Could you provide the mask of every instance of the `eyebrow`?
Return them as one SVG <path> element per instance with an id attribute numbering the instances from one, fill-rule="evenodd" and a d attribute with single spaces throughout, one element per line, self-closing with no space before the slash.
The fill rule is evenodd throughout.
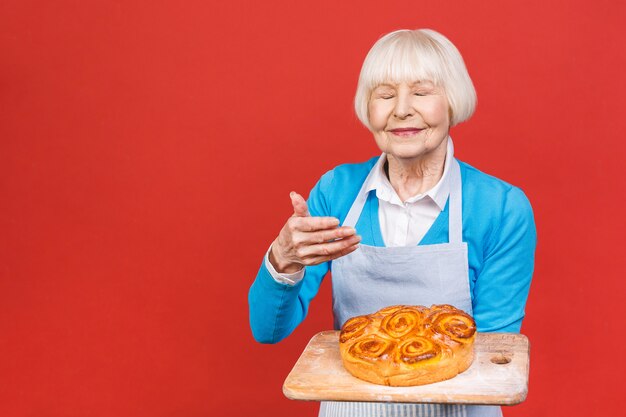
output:
<path id="1" fill-rule="evenodd" d="M 434 86 L 433 82 L 429 80 L 418 80 L 408 85 L 411 87 L 419 86 L 421 85 L 425 85 Z M 389 87 L 394 88 L 399 84 L 389 83 L 382 83 L 377 86 L 374 88 L 385 87 Z"/>
<path id="2" fill-rule="evenodd" d="M 431 81 L 429 80 L 419 80 L 409 85 L 411 86 L 411 87 L 422 84 L 423 85 L 427 84 L 431 86 L 435 84 Z"/>

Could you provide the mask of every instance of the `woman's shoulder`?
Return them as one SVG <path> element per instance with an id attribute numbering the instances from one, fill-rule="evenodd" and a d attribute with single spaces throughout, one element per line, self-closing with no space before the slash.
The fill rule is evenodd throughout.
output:
<path id="1" fill-rule="evenodd" d="M 494 256 L 503 257 L 510 256 L 519 258 L 515 262 L 531 259 L 532 267 L 532 254 L 536 245 L 537 234 L 532 206 L 528 198 L 522 189 L 505 181 L 483 172 L 465 163 L 460 163 L 462 180 L 463 218 L 470 220 L 463 224 L 465 238 L 476 247 L 483 257 Z M 522 255 L 517 256 L 520 250 Z"/>
<path id="2" fill-rule="evenodd" d="M 511 192 L 522 192 L 520 188 L 508 182 L 494 176 L 486 173 L 465 162 L 459 161 L 459 164 L 461 168 L 461 173 L 463 188 L 464 192 L 467 189 L 477 193 L 489 195 L 494 197 L 506 195 Z"/>
<path id="3" fill-rule="evenodd" d="M 466 209 L 474 211 L 479 215 L 489 218 L 493 220 L 516 213 L 523 216 L 532 216 L 532 209 L 528 198 L 521 188 L 494 176 L 483 172 L 476 168 L 464 162 L 459 161 L 461 172 L 463 191 L 464 210 Z"/>
<path id="4" fill-rule="evenodd" d="M 363 180 L 358 184 L 358 189 L 376 163 L 380 156 L 375 156 L 366 161 L 357 163 L 346 163 L 337 166 L 325 173 L 322 178 L 332 181 L 335 185 L 339 185 L 343 186 L 348 185 L 357 185 L 354 183 L 361 179 Z"/>
<path id="5" fill-rule="evenodd" d="M 336 166 L 323 175 L 313 189 L 309 197 L 309 206 L 313 205 L 317 215 L 330 215 L 335 216 L 341 219 L 346 213 L 359 191 L 368 174 L 377 161 L 380 156 L 376 156 L 366 161 L 357 163 L 347 163 Z"/>

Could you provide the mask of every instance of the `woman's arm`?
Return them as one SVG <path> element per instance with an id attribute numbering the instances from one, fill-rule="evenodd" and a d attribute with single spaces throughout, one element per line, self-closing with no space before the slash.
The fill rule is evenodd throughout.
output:
<path id="1" fill-rule="evenodd" d="M 293 272 L 305 267 L 304 278 L 293 285 L 275 280 L 263 261 L 249 292 L 249 314 L 251 327 L 254 338 L 261 343 L 275 343 L 287 337 L 306 317 L 310 301 L 314 298 L 324 277 L 328 271 L 331 260 L 349 253 L 356 249 L 360 239 L 352 228 L 338 226 L 339 220 L 331 217 L 326 197 L 332 184 L 332 171 L 323 176 L 310 193 L 308 206 L 299 195 L 292 193 L 292 203 L 294 207 L 294 215 L 289 219 L 272 245 L 269 260 L 278 273 Z"/>
<path id="2" fill-rule="evenodd" d="M 295 328 L 303 321 L 307 314 L 310 301 L 314 298 L 329 267 L 329 261 L 318 265 L 305 267 L 305 274 L 303 279 L 294 285 L 280 283 L 274 280 L 263 263 L 260 268 L 255 280 L 250 288 L 248 297 L 250 326 L 255 340 L 261 343 L 277 343 L 292 333 Z"/>
<path id="3" fill-rule="evenodd" d="M 527 198 L 519 188 L 511 187 L 508 191 L 502 207 L 501 217 L 484 248 L 485 252 L 484 262 L 473 289 L 473 314 L 478 326 L 478 330 L 484 332 L 520 332 L 534 267 L 534 258 L 536 243 L 536 231 L 532 209 Z"/>

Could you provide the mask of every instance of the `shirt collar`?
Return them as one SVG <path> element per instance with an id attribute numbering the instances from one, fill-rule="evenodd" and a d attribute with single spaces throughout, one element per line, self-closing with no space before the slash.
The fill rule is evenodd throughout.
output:
<path id="1" fill-rule="evenodd" d="M 397 194 L 384 171 L 384 165 L 387 159 L 385 153 L 383 153 L 372 169 L 372 175 L 368 178 L 365 190 L 367 192 L 375 190 L 378 198 L 393 204 L 404 205 Z M 454 149 L 451 137 L 448 137 L 446 157 L 445 158 L 443 175 L 436 185 L 425 193 L 413 196 L 405 202 L 412 203 L 423 199 L 428 198 L 435 202 L 440 209 L 443 210 L 449 195 L 449 176 L 450 164 L 454 157 Z"/>

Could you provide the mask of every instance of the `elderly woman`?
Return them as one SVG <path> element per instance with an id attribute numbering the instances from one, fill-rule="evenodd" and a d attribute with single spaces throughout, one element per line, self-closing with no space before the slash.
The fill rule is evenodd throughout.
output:
<path id="1" fill-rule="evenodd" d="M 397 30 L 381 38 L 368 53 L 361 71 L 355 99 L 356 115 L 371 132 L 382 154 L 363 163 L 341 165 L 323 175 L 311 192 L 307 203 L 298 193 L 290 193 L 294 214 L 287 221 L 268 251 L 249 293 L 250 321 L 254 337 L 261 343 L 275 343 L 288 336 L 307 314 L 309 304 L 329 269 L 332 273 L 334 326 L 338 330 L 349 317 L 370 313 L 388 305 L 405 304 L 418 305 L 451 304 L 473 315 L 479 332 L 519 332 L 533 272 L 536 235 L 532 210 L 528 200 L 520 189 L 455 159 L 450 128 L 470 118 L 476 106 L 476 94 L 460 53 L 448 39 L 433 30 Z M 377 416 L 501 416 L 500 407 L 448 405 L 345 403 L 322 403 L 320 416 L 344 415 L 350 405 L 350 415 Z"/>

